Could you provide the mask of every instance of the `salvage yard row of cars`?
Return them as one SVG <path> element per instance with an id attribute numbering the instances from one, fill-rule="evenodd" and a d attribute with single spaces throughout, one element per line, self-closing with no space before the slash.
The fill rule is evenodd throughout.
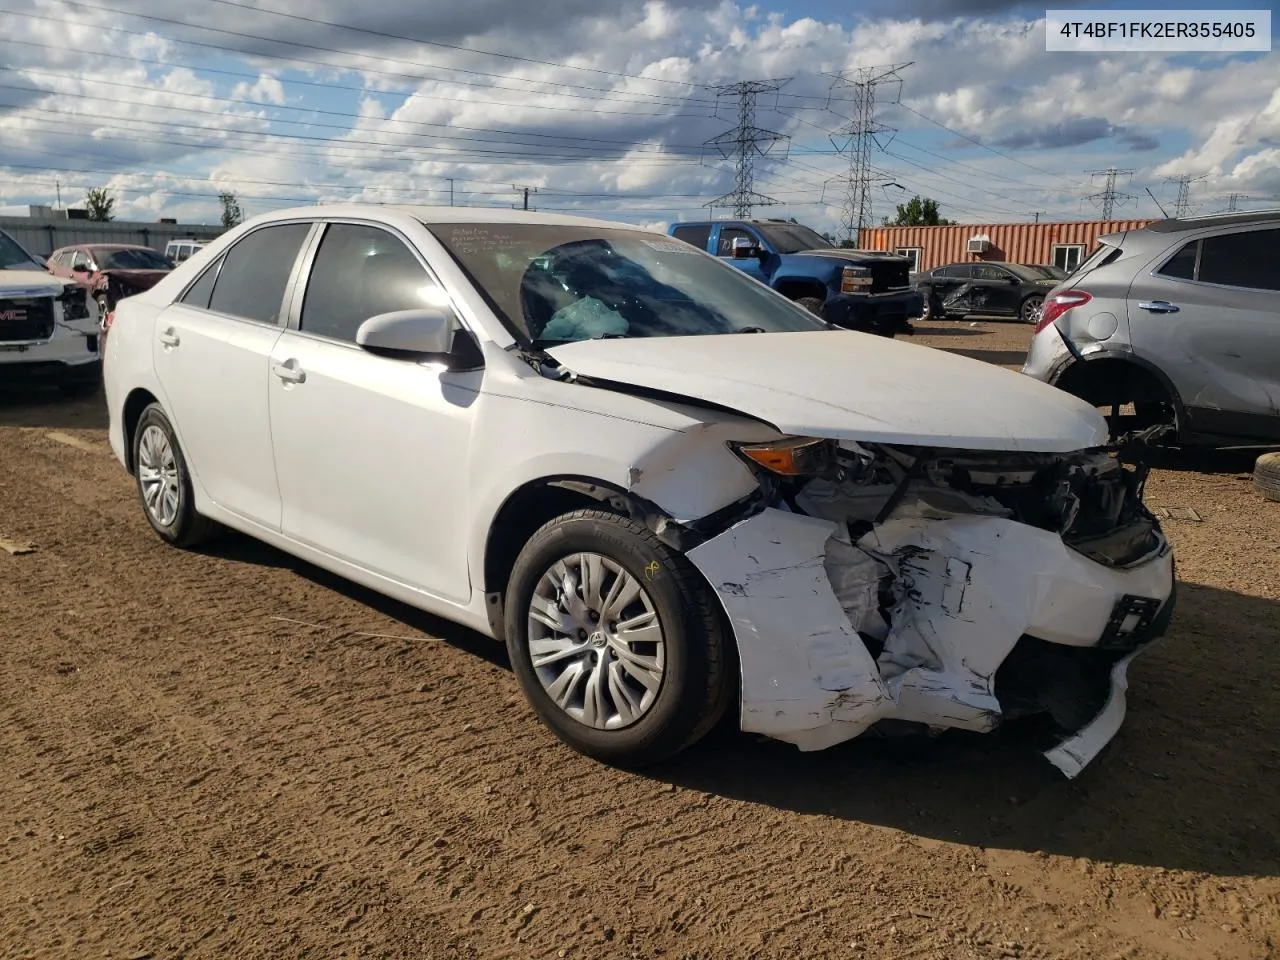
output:
<path id="1" fill-rule="evenodd" d="M 1146 468 L 1111 452 L 1112 428 L 1095 403 L 1043 382 L 1071 369 L 1137 357 L 1147 334 L 1126 319 L 1121 281 L 1102 269 L 1177 271 L 1188 308 L 1220 277 L 1206 272 L 1211 238 L 1245 229 L 1238 220 L 1153 231 L 1146 239 L 1116 238 L 1048 297 L 1037 343 L 1023 377 L 956 355 L 843 330 L 786 291 L 739 268 L 713 250 L 627 225 L 551 214 L 454 208 L 333 206 L 289 210 L 258 217 L 225 234 L 107 314 L 103 329 L 110 448 L 135 481 L 146 520 L 162 540 L 186 549 L 230 527 L 356 582 L 505 641 L 518 684 L 543 722 L 576 750 L 620 766 L 653 763 L 689 747 L 732 709 L 741 728 L 817 751 L 894 720 L 929 729 L 988 731 L 1010 718 L 1041 714 L 1058 729 L 1048 760 L 1074 777 L 1115 735 L 1125 712 L 1126 670 L 1133 657 L 1164 632 L 1174 607 L 1174 557 L 1157 519 L 1142 502 Z M 834 255 L 822 306 L 839 299 L 849 261 Z M 1279 364 L 1260 383 L 1280 397 Z M 1176 425 L 1190 407 L 1171 401 Z"/>

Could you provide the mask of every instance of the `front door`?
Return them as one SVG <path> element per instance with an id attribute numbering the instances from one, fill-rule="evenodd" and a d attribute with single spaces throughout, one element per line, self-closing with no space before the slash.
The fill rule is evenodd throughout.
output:
<path id="1" fill-rule="evenodd" d="M 981 302 L 974 312 L 998 315 L 1006 315 L 1017 314 L 1020 306 L 1021 284 L 1013 274 L 1003 268 L 990 264 L 974 264 L 974 277 L 975 302 Z"/>
<path id="2" fill-rule="evenodd" d="M 397 235 L 373 225 L 338 222 L 325 227 L 297 315 L 297 328 L 284 332 L 271 356 L 270 415 L 283 508 L 282 530 L 288 537 L 345 562 L 452 602 L 470 600 L 466 525 L 472 413 L 484 371 L 446 371 L 442 365 L 372 354 L 355 345 L 356 331 L 365 319 L 384 313 L 447 303 L 447 298 L 418 255 Z"/>
<path id="3" fill-rule="evenodd" d="M 280 506 L 268 413 L 269 355 L 283 329 L 282 307 L 285 291 L 311 223 L 270 225 L 249 233 L 201 275 L 179 300 L 161 313 L 154 326 L 154 366 L 165 396 L 163 404 L 171 419 L 191 471 L 209 498 L 230 512 L 272 530 L 279 530 Z"/>
<path id="4" fill-rule="evenodd" d="M 768 282 L 760 259 L 755 256 L 743 258 L 734 258 L 732 254 L 734 239 L 748 239 L 753 245 L 760 246 L 761 240 L 755 234 L 741 227 L 733 226 L 719 226 L 716 242 L 716 256 L 758 280 Z"/>

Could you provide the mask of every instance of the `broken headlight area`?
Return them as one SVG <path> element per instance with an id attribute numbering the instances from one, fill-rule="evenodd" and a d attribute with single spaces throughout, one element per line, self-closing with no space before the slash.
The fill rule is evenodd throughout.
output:
<path id="1" fill-rule="evenodd" d="M 1066 545 L 1099 564 L 1121 568 L 1140 563 L 1164 548 L 1158 522 L 1142 502 L 1147 471 L 1144 465 L 1128 466 L 1101 449 L 1066 455 L 968 452 L 870 445 L 838 448 L 826 468 L 798 482 L 783 483 L 779 492 L 791 509 L 846 525 L 854 541 L 877 525 L 900 518 L 942 519 L 966 516 L 1002 517 L 1059 534 Z"/>
<path id="2" fill-rule="evenodd" d="M 88 319 L 91 315 L 87 297 L 83 288 L 74 283 L 64 284 L 62 292 L 57 298 L 62 308 L 63 320 L 67 322 Z"/>

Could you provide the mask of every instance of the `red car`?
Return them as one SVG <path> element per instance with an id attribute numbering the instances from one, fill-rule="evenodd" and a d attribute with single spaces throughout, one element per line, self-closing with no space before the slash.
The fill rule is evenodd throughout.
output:
<path id="1" fill-rule="evenodd" d="M 149 289 L 174 268 L 175 264 L 162 254 L 146 246 L 93 244 L 65 247 L 54 251 L 48 259 L 48 270 L 55 275 L 74 280 L 87 290 L 97 303 L 100 317 L 105 317 L 120 299 Z"/>

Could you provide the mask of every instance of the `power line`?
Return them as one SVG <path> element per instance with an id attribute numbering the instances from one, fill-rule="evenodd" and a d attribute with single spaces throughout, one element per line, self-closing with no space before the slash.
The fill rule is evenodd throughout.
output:
<path id="1" fill-rule="evenodd" d="M 1135 199 L 1132 195 L 1116 191 L 1117 176 L 1132 176 L 1134 170 L 1122 170 L 1112 167 L 1105 170 L 1090 171 L 1091 177 L 1106 176 L 1106 185 L 1102 191 L 1093 194 L 1088 198 L 1101 204 L 1103 221 L 1112 221 L 1115 206 L 1119 203 L 1123 204 L 1126 200 Z"/>
<path id="2" fill-rule="evenodd" d="M 733 206 L 735 218 L 749 219 L 754 206 L 775 205 L 780 201 L 754 192 L 754 161 L 757 156 L 765 157 L 776 144 L 789 142 L 789 137 L 771 130 L 765 130 L 755 125 L 755 114 L 758 95 L 763 92 L 776 92 L 786 83 L 787 79 L 758 81 L 745 81 L 713 87 L 718 96 L 736 96 L 738 100 L 738 121 L 736 127 L 708 140 L 705 145 L 716 148 L 726 158 L 733 157 L 735 161 L 735 189 L 705 204 L 713 209 L 718 206 Z"/>
<path id="3" fill-rule="evenodd" d="M 299 41 L 278 39 L 154 15 L 119 10 L 84 0 L 60 0 L 64 4 L 119 16 L 124 16 L 176 26 L 187 30 L 196 29 L 259 43 L 266 42 L 345 57 L 395 64 L 400 64 L 413 61 L 367 53 L 361 53 Z M 424 64 L 432 69 L 498 80 L 541 85 L 569 90 L 586 90 L 598 93 L 628 93 L 611 89 L 556 81 L 525 78 L 455 67 Z M 628 103 L 674 105 L 690 102 L 713 103 L 710 99 L 633 93 L 642 99 L 619 101 Z M 527 89 L 522 87 L 501 87 L 453 78 L 430 77 L 419 75 L 415 79 L 428 82 L 444 82 L 485 87 L 513 92 L 547 94 L 552 91 Z M 260 57 L 312 63 L 330 68 L 344 69 L 341 65 L 328 61 L 312 61 L 263 52 L 217 47 L 252 59 Z M 29 16 L 23 11 L 0 9 L 4 13 L 20 16 Z M 364 73 L 381 73 L 363 65 L 356 69 Z M 214 46 L 200 41 L 177 40 L 182 43 L 192 43 L 202 46 Z M 560 96 L 582 96 L 569 93 L 556 93 Z M 602 99 L 594 96 L 584 99 Z M 32 14 L 39 19 L 48 19 Z"/>
<path id="4" fill-rule="evenodd" d="M 114 53 L 62 43 L 52 44 L 6 37 L 0 39 L 0 43 L 16 44 L 61 52 L 70 52 L 167 68 L 185 67 L 194 71 L 254 81 L 260 80 L 265 74 L 236 71 L 173 60 L 159 60 Z M 617 101 L 603 97 L 582 97 L 572 94 L 552 94 L 548 92 L 517 90 L 485 84 L 472 84 L 483 89 L 521 93 L 527 97 L 518 104 L 522 110 L 527 109 L 580 113 L 585 109 L 580 106 L 550 105 L 528 101 L 527 95 L 536 94 L 574 97 L 600 103 L 644 104 L 644 101 Z M 471 105 L 510 107 L 517 105 L 510 101 L 478 99 L 388 88 L 377 92 L 403 97 L 407 100 L 433 100 Z M 248 54 L 236 48 L 166 37 L 169 42 L 198 46 L 226 53 L 280 60 L 286 65 L 302 64 L 329 67 L 334 66 L 323 61 L 281 57 L 268 54 Z M 288 78 L 270 77 L 286 87 L 314 87 L 329 91 L 337 90 L 367 95 L 372 91 L 366 86 Z M 710 111 L 693 113 L 611 110 L 594 107 L 589 112 L 605 115 L 653 117 L 662 119 L 711 117 Z M 403 81 L 465 83 L 460 81 L 366 69 L 360 71 Z M 23 13 L 26 18 L 73 24 L 79 21 Z M 112 26 L 110 30 L 132 36 L 148 36 L 143 32 Z M 34 68 L 15 67 L 10 69 L 23 71 Z"/>
<path id="5" fill-rule="evenodd" d="M 887 183 L 886 179 L 873 174 L 871 167 L 872 146 L 884 151 L 877 138 L 878 134 L 888 132 L 889 128 L 876 121 L 876 91 L 879 86 L 896 83 L 900 92 L 902 81 L 899 71 L 912 64 L 902 63 L 888 66 L 858 68 L 851 77 L 843 73 L 833 75 L 832 89 L 843 86 L 853 89 L 853 108 L 849 124 L 843 130 L 844 148 L 832 138 L 837 151 L 847 153 L 849 164 L 847 175 L 843 179 L 846 187 L 842 213 L 845 240 L 857 247 L 862 231 L 870 222 L 872 217 L 872 188 Z"/>
<path id="6" fill-rule="evenodd" d="M 1207 174 L 1194 178 L 1187 173 L 1178 177 L 1165 177 L 1167 181 L 1178 184 L 1178 195 L 1174 207 L 1174 219 L 1181 218 L 1190 212 L 1190 184 L 1206 179 Z"/>
<path id="7" fill-rule="evenodd" d="M 1070 183 L 1069 179 L 1061 174 L 1046 170 L 1026 162 L 992 147 L 978 139 L 956 130 L 937 120 L 924 114 L 905 104 L 897 103 L 901 108 L 926 121 L 991 153 L 1032 170 Z"/>

